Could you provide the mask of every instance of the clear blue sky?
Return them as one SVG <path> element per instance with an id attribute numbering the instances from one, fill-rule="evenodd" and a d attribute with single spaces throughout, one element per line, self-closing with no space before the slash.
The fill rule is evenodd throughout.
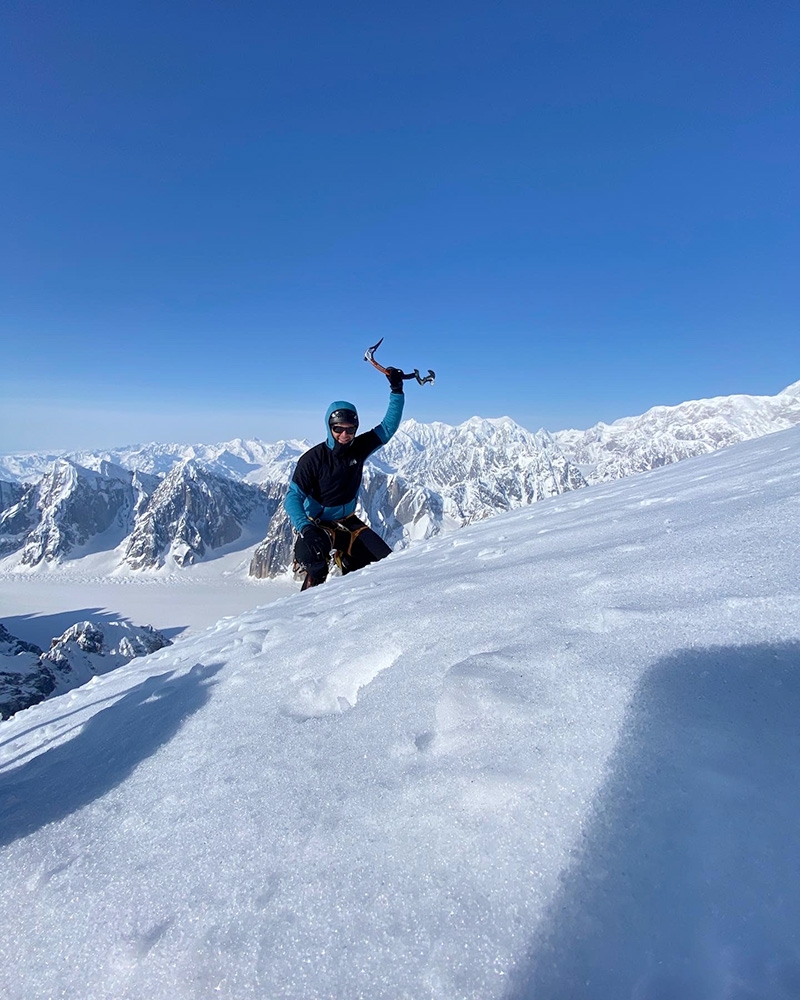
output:
<path id="1" fill-rule="evenodd" d="M 688 399 L 737 392 L 772 394 L 800 377 L 800 8 L 794 0 L 493 2 L 472 0 L 389 3 L 144 0 L 5 0 L 0 48 L 0 198 L 0 451 L 103 446 L 151 440 L 213 441 L 236 436 L 320 438 L 322 413 L 331 398 L 354 397 L 366 422 L 383 414 L 385 380 L 361 360 L 365 347 L 386 336 L 378 358 L 401 367 L 438 370 L 437 386 L 408 389 L 407 416 L 448 421 L 508 414 L 530 429 L 580 427 Z"/>

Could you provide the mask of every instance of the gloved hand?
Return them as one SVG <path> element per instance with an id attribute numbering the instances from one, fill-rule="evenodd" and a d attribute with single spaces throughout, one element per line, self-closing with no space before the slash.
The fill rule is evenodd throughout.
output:
<path id="1" fill-rule="evenodd" d="M 388 367 L 386 370 L 386 375 L 389 381 L 392 393 L 403 393 L 403 383 L 402 372 L 400 369 L 393 367 Z"/>
<path id="2" fill-rule="evenodd" d="M 321 562 L 327 562 L 331 549 L 331 538 L 327 531 L 317 525 L 309 524 L 304 526 L 301 532 L 303 539 L 311 553 Z"/>

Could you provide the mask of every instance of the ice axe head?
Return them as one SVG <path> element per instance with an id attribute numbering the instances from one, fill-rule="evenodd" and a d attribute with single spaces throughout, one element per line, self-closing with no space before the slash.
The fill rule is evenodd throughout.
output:
<path id="1" fill-rule="evenodd" d="M 417 368 L 413 372 L 409 373 L 400 371 L 401 377 L 405 380 L 416 379 L 419 384 L 433 384 L 435 380 L 435 372 L 429 368 L 427 377 L 421 377 Z M 378 370 L 384 374 L 388 374 L 387 369 L 378 363 L 374 358 L 374 354 L 385 338 L 381 338 L 376 344 L 366 350 L 364 360 L 372 364 Z"/>

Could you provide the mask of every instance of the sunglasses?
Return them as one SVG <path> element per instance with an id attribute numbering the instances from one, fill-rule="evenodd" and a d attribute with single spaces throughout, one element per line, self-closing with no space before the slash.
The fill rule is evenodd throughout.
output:
<path id="1" fill-rule="evenodd" d="M 350 425 L 345 425 L 335 424 L 337 425 L 332 425 L 331 429 L 334 434 L 343 434 L 341 433 L 355 434 L 356 426 Z"/>

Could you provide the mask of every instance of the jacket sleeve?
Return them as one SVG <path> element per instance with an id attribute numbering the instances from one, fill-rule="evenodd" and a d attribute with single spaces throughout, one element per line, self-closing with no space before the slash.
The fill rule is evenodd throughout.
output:
<path id="1" fill-rule="evenodd" d="M 390 393 L 388 406 L 384 417 L 381 423 L 373 429 L 380 439 L 382 445 L 385 445 L 396 432 L 400 424 L 404 407 L 404 394 L 401 392 L 393 393 Z"/>
<path id="2" fill-rule="evenodd" d="M 296 483 L 292 481 L 289 486 L 288 491 L 284 499 L 284 508 L 294 528 L 300 533 L 307 524 L 312 523 L 306 512 L 304 505 L 306 495 Z"/>

